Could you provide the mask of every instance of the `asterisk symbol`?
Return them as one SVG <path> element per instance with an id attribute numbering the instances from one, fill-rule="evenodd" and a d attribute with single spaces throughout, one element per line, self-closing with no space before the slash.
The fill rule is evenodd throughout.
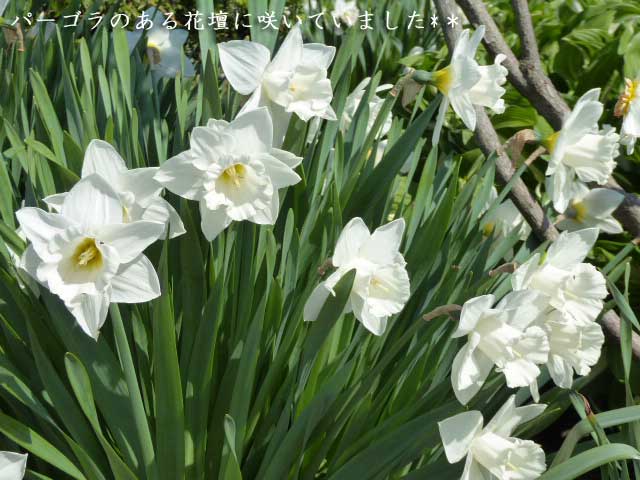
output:
<path id="1" fill-rule="evenodd" d="M 451 27 L 457 26 L 459 18 L 457 16 L 453 15 L 447 17 L 447 24 Z"/>
<path id="2" fill-rule="evenodd" d="M 431 26 L 435 28 L 438 24 L 438 19 L 437 15 L 433 15 L 432 17 L 431 15 Z"/>

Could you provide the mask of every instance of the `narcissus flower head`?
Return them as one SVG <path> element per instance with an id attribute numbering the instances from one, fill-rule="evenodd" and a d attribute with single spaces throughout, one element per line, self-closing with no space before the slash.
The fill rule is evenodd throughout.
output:
<path id="1" fill-rule="evenodd" d="M 335 55 L 335 48 L 315 43 L 303 44 L 301 28 L 297 24 L 290 31 L 272 60 L 270 50 L 259 43 L 241 40 L 233 40 L 219 44 L 220 63 L 227 79 L 234 89 L 244 95 L 253 94 L 240 112 L 245 112 L 264 106 L 269 108 L 274 120 L 274 143 L 279 146 L 283 141 L 291 113 L 298 115 L 302 120 L 307 121 L 314 117 L 336 120 L 337 118 L 330 104 L 333 96 L 331 83 L 327 76 L 327 71 Z"/>
<path id="2" fill-rule="evenodd" d="M 262 108 L 241 114 L 230 123 L 220 120 L 210 120 L 206 127 L 196 127 L 192 132 L 189 149 L 166 161 L 155 174 L 155 179 L 171 191 L 185 198 L 199 201 L 202 231 L 208 240 L 212 240 L 233 221 L 247 220 L 259 224 L 274 224 L 278 215 L 279 205 L 278 189 L 299 183 L 300 177 L 292 170 L 300 163 L 301 158 L 282 150 L 272 148 L 272 122 L 267 108 Z"/>
<path id="3" fill-rule="evenodd" d="M 558 222 L 557 227 L 562 230 L 574 231 L 590 227 L 594 227 L 606 233 L 615 234 L 621 233 L 623 229 L 620 223 L 613 217 L 613 213 L 620 205 L 624 199 L 624 195 L 614 190 L 603 188 L 590 189 L 584 185 L 580 185 L 575 196 L 570 202 L 568 208 L 564 212 L 562 220 Z"/>
<path id="4" fill-rule="evenodd" d="M 183 29 L 170 29 L 163 25 L 165 18 L 163 13 L 152 7 L 144 11 L 144 17 L 153 22 L 153 26 L 147 30 L 137 30 L 126 33 L 131 52 L 145 33 L 145 61 L 149 63 L 154 74 L 160 77 L 175 77 L 181 70 L 183 46 L 188 38 L 188 31 Z M 184 76 L 191 77 L 195 75 L 195 70 L 191 59 L 185 57 Z"/>
<path id="5" fill-rule="evenodd" d="M 148 301 L 160 295 L 159 281 L 153 266 L 142 253 L 144 249 L 158 238 L 165 227 L 162 223 L 147 221 L 124 222 L 123 209 L 117 193 L 98 174 L 92 174 L 80 180 L 64 198 L 60 206 L 60 213 L 49 213 L 34 207 L 21 208 L 16 214 L 19 223 L 30 244 L 24 254 L 22 264 L 27 272 L 53 293 L 62 299 L 84 332 L 96 339 L 105 320 L 109 303 L 138 303 Z"/>
<path id="6" fill-rule="evenodd" d="M 371 233 L 360 217 L 351 220 L 344 228 L 337 241 L 332 262 L 337 269 L 313 291 L 304 308 L 304 321 L 314 321 L 328 296 L 333 293 L 333 289 L 340 279 L 349 271 L 355 269 L 356 275 L 347 307 L 368 330 L 376 335 L 382 335 L 386 329 L 387 322 L 389 317 L 400 312 L 408 300 L 410 293 L 410 285 L 404 259 L 399 250 L 405 226 L 404 219 L 398 219 L 380 227 Z"/>
<path id="7" fill-rule="evenodd" d="M 505 104 L 502 98 L 506 90 L 501 86 L 506 83 L 507 69 L 500 64 L 507 58 L 501 54 L 497 55 L 493 65 L 481 66 L 475 60 L 476 51 L 484 35 L 485 27 L 481 24 L 470 38 L 470 30 L 463 30 L 457 42 L 452 55 L 451 62 L 448 66 L 434 73 L 432 81 L 444 97 L 439 111 L 433 136 L 434 143 L 439 139 L 440 133 L 449 104 L 453 107 L 454 111 L 462 120 L 467 128 L 474 131 L 476 126 L 476 115 L 475 106 L 480 106 L 488 108 L 497 113 L 503 113 L 505 109 Z"/>
<path id="8" fill-rule="evenodd" d="M 616 166 L 615 158 L 619 155 L 619 136 L 611 126 L 599 131 L 598 122 L 604 107 L 599 100 L 600 88 L 589 90 L 580 98 L 572 111 L 564 122 L 561 130 L 545 140 L 545 144 L 550 153 L 549 163 L 546 171 L 548 192 L 552 199 L 554 208 L 561 213 L 566 210 L 571 200 L 580 189 L 580 182 L 594 182 L 601 185 L 605 183 Z"/>
<path id="9" fill-rule="evenodd" d="M 463 305 L 459 325 L 452 337 L 466 336 L 468 340 L 455 357 L 452 365 L 451 380 L 455 395 L 460 403 L 465 404 L 479 391 L 494 366 L 503 373 L 510 388 L 530 386 L 534 383 L 540 372 L 538 365 L 546 363 L 549 346 L 545 331 L 535 324 L 543 317 L 548 302 L 540 293 L 529 291 L 508 293 L 494 308 L 496 300 L 493 295 L 485 295 L 471 299 Z"/>
<path id="10" fill-rule="evenodd" d="M 520 407 L 515 407 L 515 398 L 513 394 L 483 429 L 483 417 L 480 411 L 469 411 L 461 413 L 437 423 L 448 463 L 456 463 L 466 457 L 465 466 L 460 480 L 471 480 L 489 478 L 516 480 L 532 480 L 538 478 L 546 469 L 544 450 L 534 442 L 511 437 L 517 426 L 535 418 L 543 412 L 546 406 L 539 404 Z"/>

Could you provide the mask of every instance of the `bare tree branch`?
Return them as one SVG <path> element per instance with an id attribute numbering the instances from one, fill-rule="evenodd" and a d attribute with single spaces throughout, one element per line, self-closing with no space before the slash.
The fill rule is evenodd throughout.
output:
<path id="1" fill-rule="evenodd" d="M 509 196 L 531 227 L 533 232 L 540 241 L 553 240 L 558 237 L 558 232 L 520 178 L 513 183 Z M 514 173 L 513 163 L 505 151 L 484 109 L 476 107 L 477 119 L 475 138 L 486 157 L 496 151 L 496 173 L 499 181 L 504 185 L 510 181 Z M 506 49 L 496 51 L 493 55 L 501 53 L 516 59 L 482 3 L 469 0 L 457 0 L 469 19 L 474 23 L 486 25 L 485 45 L 491 51 L 490 45 L 501 45 Z M 601 322 L 607 334 L 619 343 L 621 318 L 611 309 L 603 315 Z M 452 0 L 433 0 L 440 18 L 446 18 L 452 15 Z M 445 37 L 450 51 L 452 52 L 461 29 L 457 25 L 449 28 L 444 28 Z M 526 34 L 531 36 L 533 29 L 530 16 L 521 13 L 519 17 L 522 31 L 530 31 Z M 632 349 L 635 357 L 640 359 L 640 336 L 633 331 L 632 336 Z M 542 105 L 547 105 L 548 100 L 537 103 L 527 96 L 537 109 Z M 560 96 L 546 76 L 542 74 L 557 97 Z M 513 0 L 514 8 L 524 8 L 519 0 Z M 565 113 L 557 113 L 560 128 Z M 514 59 L 516 70 L 521 73 L 518 61 Z M 474 8 L 465 9 L 465 7 L 473 4 Z M 563 100 L 561 105 L 569 111 Z M 483 8 L 476 8 L 479 3 Z M 530 70 L 535 73 L 535 69 Z"/>
<path id="2" fill-rule="evenodd" d="M 493 19 L 487 10 L 482 0 L 456 0 L 473 26 L 484 25 L 486 29 L 485 37 L 483 41 L 487 49 L 494 57 L 499 54 L 503 54 L 507 57 L 503 64 L 509 72 L 509 80 L 512 84 L 557 131 L 562 127 L 563 120 L 571 110 L 543 70 L 527 0 L 512 0 L 517 26 L 521 41 L 521 59 L 518 60 L 508 45 Z M 611 176 L 604 187 L 618 191 L 625 196 L 623 203 L 615 212 L 615 216 L 622 224 L 624 228 L 636 238 L 640 238 L 640 200 L 635 194 L 626 192 Z"/>

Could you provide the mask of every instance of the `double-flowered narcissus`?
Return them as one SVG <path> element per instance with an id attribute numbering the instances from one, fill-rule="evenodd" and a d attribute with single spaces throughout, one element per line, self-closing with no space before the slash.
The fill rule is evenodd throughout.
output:
<path id="1" fill-rule="evenodd" d="M 306 122 L 315 117 L 336 121 L 336 115 L 331 106 L 333 95 L 331 83 L 327 76 L 327 71 L 335 55 L 335 47 L 317 43 L 303 44 L 301 28 L 297 24 L 290 31 L 272 60 L 270 50 L 260 43 L 242 40 L 234 40 L 222 43 L 218 46 L 221 66 L 228 81 L 237 92 L 244 95 L 253 94 L 243 107 L 242 113 L 263 106 L 268 107 L 273 118 L 275 145 L 281 146 L 292 112 Z"/>
<path id="2" fill-rule="evenodd" d="M 122 206 L 123 221 L 127 223 L 140 220 L 144 220 L 162 223 L 166 227 L 160 234 L 160 239 L 164 239 L 167 235 L 168 228 L 169 237 L 173 238 L 185 233 L 184 226 L 177 212 L 161 195 L 163 188 L 153 177 L 159 171 L 157 167 L 140 168 L 128 170 L 124 160 L 110 144 L 101 140 L 92 140 L 86 150 L 82 168 L 82 178 L 95 174 L 101 176 L 117 194 Z M 58 212 L 67 193 L 62 193 L 49 196 L 44 199 L 48 206 Z"/>
<path id="3" fill-rule="evenodd" d="M 440 107 L 433 135 L 434 145 L 438 141 L 446 112 L 450 104 L 469 130 L 474 131 L 476 126 L 476 115 L 475 106 L 487 107 L 496 113 L 503 113 L 505 109 L 505 104 L 502 98 L 506 90 L 501 86 L 506 83 L 507 69 L 501 65 L 506 57 L 501 54 L 497 55 L 493 65 L 481 66 L 475 60 L 476 51 L 484 35 L 485 27 L 481 24 L 470 38 L 470 30 L 464 30 L 461 34 L 452 53 L 451 63 L 446 67 L 434 73 L 432 80 L 444 97 Z"/>
<path id="4" fill-rule="evenodd" d="M 467 336 L 467 342 L 460 350 L 453 361 L 451 377 L 454 392 L 460 403 L 465 404 L 479 391 L 494 366 L 505 375 L 508 388 L 529 387 L 536 379 L 540 372 L 538 365 L 548 362 L 549 344 L 545 330 L 538 325 L 540 317 L 544 315 L 547 303 L 543 295 L 533 291 L 510 292 L 495 307 L 496 299 L 494 295 L 485 295 L 468 300 L 463 306 L 458 327 L 452 336 L 457 337 Z"/>
<path id="5" fill-rule="evenodd" d="M 183 46 L 187 39 L 189 32 L 184 29 L 174 28 L 170 29 L 164 24 L 167 17 L 154 7 L 145 10 L 143 15 L 147 22 L 152 22 L 152 26 L 147 30 L 139 29 L 126 32 L 130 51 L 132 51 L 141 40 L 145 42 L 145 59 L 150 65 L 151 70 L 156 77 L 174 77 L 182 70 Z M 191 77 L 195 75 L 195 68 L 190 58 L 184 56 L 184 76 Z"/>
<path id="6" fill-rule="evenodd" d="M 301 177 L 292 169 L 299 165 L 302 159 L 288 152 L 272 147 L 273 129 L 271 116 L 265 107 L 238 115 L 231 123 L 221 120 L 210 120 L 206 127 L 195 127 L 191 134 L 190 148 L 165 162 L 156 174 L 155 179 L 171 191 L 185 198 L 198 201 L 200 206 L 202 232 L 208 240 L 212 240 L 232 222 L 246 220 L 259 224 L 274 224 L 280 210 L 278 189 L 299 183 Z"/>
<path id="7" fill-rule="evenodd" d="M 574 108 L 563 123 L 562 129 L 548 137 L 544 143 L 550 153 L 549 163 L 546 171 L 547 181 L 547 190 L 552 200 L 554 208 L 559 212 L 564 212 L 579 191 L 579 183 L 594 182 L 602 186 L 606 182 L 616 166 L 615 158 L 619 155 L 619 136 L 611 126 L 599 130 L 598 121 L 603 112 L 604 106 L 599 100 L 600 89 L 596 88 L 587 92 L 579 99 Z"/>
<path id="8" fill-rule="evenodd" d="M 24 478 L 27 462 L 27 454 L 21 454 L 5 451 L 0 451 L 0 480 L 20 480 Z"/>
<path id="9" fill-rule="evenodd" d="M 22 229 L 30 243 L 24 254 L 22 265 L 29 274 L 50 291 L 62 299 L 84 332 L 94 339 L 98 338 L 100 328 L 105 321 L 110 303 L 139 303 L 148 301 L 160 295 L 159 281 L 153 265 L 142 253 L 145 248 L 158 239 L 165 228 L 164 223 L 142 220 L 125 222 L 125 215 L 120 197 L 102 177 L 96 174 L 91 174 L 80 180 L 68 193 L 59 205 L 59 213 L 50 213 L 35 207 L 26 207 L 19 210 L 16 215 Z"/>
<path id="10" fill-rule="evenodd" d="M 512 395 L 485 427 L 481 411 L 469 411 L 461 413 L 438 423 L 439 430 L 446 457 L 449 463 L 456 463 L 466 458 L 461 480 L 479 480 L 493 478 L 504 480 L 533 480 L 539 477 L 546 469 L 544 450 L 533 441 L 523 440 L 512 436 L 514 431 L 518 426 L 535 418 L 543 412 L 547 405 L 540 404 L 515 407 L 515 396 Z"/>
<path id="11" fill-rule="evenodd" d="M 365 328 L 376 335 L 382 335 L 385 331 L 389 317 L 400 312 L 408 300 L 410 293 L 410 285 L 404 259 L 399 250 L 405 226 L 404 219 L 398 219 L 380 227 L 371 233 L 361 218 L 356 217 L 345 226 L 338 239 L 332 259 L 332 264 L 337 268 L 327 279 L 314 289 L 304 308 L 304 321 L 315 321 L 324 303 L 340 279 L 349 271 L 355 269 L 356 275 L 347 306 L 347 311 L 352 311 Z"/>
<path id="12" fill-rule="evenodd" d="M 603 302 L 607 295 L 606 279 L 593 265 L 583 262 L 598 237 L 598 229 L 591 228 L 569 233 L 563 232 L 549 248 L 544 256 L 537 253 L 515 271 L 512 277 L 512 285 L 515 290 L 531 289 L 545 294 L 548 299 L 550 310 L 542 324 L 547 332 L 550 348 L 547 365 L 550 375 L 556 384 L 564 388 L 571 388 L 574 370 L 578 375 L 586 375 L 599 359 L 604 338 L 601 326 L 596 320 L 603 308 Z"/>

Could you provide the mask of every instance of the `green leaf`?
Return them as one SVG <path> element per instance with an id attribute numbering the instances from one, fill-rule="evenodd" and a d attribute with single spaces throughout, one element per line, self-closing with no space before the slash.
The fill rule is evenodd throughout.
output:
<path id="1" fill-rule="evenodd" d="M 624 460 L 640 460 L 640 453 L 634 448 L 628 445 L 613 443 L 593 448 L 559 464 L 553 467 L 539 477 L 539 480 L 573 480 L 590 471 L 603 465 L 614 462 Z"/>

